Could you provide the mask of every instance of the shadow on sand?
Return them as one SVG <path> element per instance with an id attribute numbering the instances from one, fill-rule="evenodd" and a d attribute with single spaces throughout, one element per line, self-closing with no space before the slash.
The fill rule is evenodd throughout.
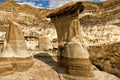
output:
<path id="1" fill-rule="evenodd" d="M 57 65 L 57 60 L 54 59 L 51 55 L 46 52 L 44 53 L 39 53 L 34 55 L 34 58 L 42 61 L 50 66 L 58 73 L 62 74 L 66 74 L 66 71 L 64 67 L 60 66 Z M 57 58 L 57 57 L 56 56 L 56 58 Z"/>

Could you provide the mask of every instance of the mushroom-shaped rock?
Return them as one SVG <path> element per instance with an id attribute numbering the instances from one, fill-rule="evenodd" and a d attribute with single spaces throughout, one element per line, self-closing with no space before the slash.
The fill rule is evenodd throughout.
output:
<path id="1" fill-rule="evenodd" d="M 89 54 L 86 48 L 82 42 L 82 34 L 80 28 L 80 23 L 78 17 L 80 12 L 82 12 L 84 7 L 83 6 L 82 4 L 81 6 L 81 2 L 75 3 L 76 2 L 73 2 L 69 3 L 61 7 L 56 9 L 53 13 L 49 14 L 48 17 L 50 17 L 52 20 L 54 22 L 58 37 L 58 42 L 59 54 L 60 52 L 58 59 L 58 65 L 63 66 L 65 67 L 68 74 L 76 76 L 93 77 L 94 75 L 91 69 L 91 65 L 92 66 L 89 59 Z"/>

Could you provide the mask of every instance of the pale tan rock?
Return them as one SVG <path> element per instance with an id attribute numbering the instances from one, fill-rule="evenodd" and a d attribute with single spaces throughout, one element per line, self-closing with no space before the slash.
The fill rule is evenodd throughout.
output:
<path id="1" fill-rule="evenodd" d="M 37 50 L 38 50 L 38 39 L 34 38 L 36 39 L 33 38 L 32 39 L 28 39 L 25 41 L 27 46 L 28 51 L 29 50 L 34 50 L 32 51 Z"/>
<path id="2" fill-rule="evenodd" d="M 111 74 L 105 73 L 107 72 L 102 72 L 97 70 L 93 70 L 93 72 L 95 75 L 95 77 L 85 77 L 81 76 L 83 77 L 78 76 L 78 77 L 66 74 L 65 71 L 65 69 L 63 68 L 58 67 L 56 61 L 53 60 L 53 58 L 51 58 L 51 56 L 46 53 L 40 52 L 42 53 L 38 52 L 39 54 L 36 54 L 37 59 L 35 59 L 35 62 L 33 66 L 28 70 L 24 72 L 16 72 L 12 74 L 1 76 L 0 75 L 0 80 L 31 80 L 29 79 L 34 80 L 119 80 L 120 78 L 117 77 Z M 48 56 L 44 57 L 40 54 L 46 54 Z"/>
<path id="3" fill-rule="evenodd" d="M 30 56 L 30 55 L 27 50 L 27 48 L 23 34 L 20 28 L 21 27 L 17 27 L 20 26 L 16 23 L 12 23 L 9 28 L 9 32 L 8 33 L 9 35 L 7 39 L 8 45 L 9 43 L 11 47 L 15 53 L 21 57 L 26 57 Z M 22 55 L 22 53 L 23 53 L 23 54 Z"/>
<path id="4" fill-rule="evenodd" d="M 38 42 L 39 44 L 39 49 L 42 51 L 48 51 L 53 49 L 52 43 L 48 37 L 40 37 Z"/>
<path id="5" fill-rule="evenodd" d="M 77 76 L 81 76 L 92 77 L 94 76 L 93 71 L 92 73 L 90 66 L 91 68 L 91 64 L 89 58 L 89 54 L 86 48 L 82 42 L 83 42 L 82 40 L 82 36 L 80 28 L 80 23 L 78 18 L 77 20 L 78 14 L 76 13 L 70 13 L 69 15 L 65 13 L 64 12 L 67 8 L 68 12 L 69 10 L 68 4 L 66 9 L 65 7 L 66 5 L 60 8 L 60 9 L 56 10 L 56 12 L 50 15 L 55 25 L 57 32 L 58 38 L 59 54 L 58 63 L 60 66 L 64 66 L 66 68 L 66 72 L 71 75 Z M 63 15 L 62 13 L 61 15 L 62 12 L 58 11 L 61 9 L 63 10 Z M 79 3 L 77 4 L 76 5 L 78 5 L 79 4 L 79 8 L 81 8 Z M 79 12 L 78 8 L 76 8 L 76 12 L 78 10 Z M 72 8 L 75 5 L 73 4 Z M 72 4 L 72 3 L 70 4 L 71 6 Z M 72 17 L 73 16 L 75 17 Z"/>
<path id="6" fill-rule="evenodd" d="M 34 59 L 33 61 L 33 56 L 30 54 L 29 53 L 27 50 L 26 43 L 25 45 L 24 37 L 21 31 L 16 23 L 11 23 L 10 27 L 9 28 L 8 37 L 7 35 L 8 39 L 7 37 L 7 44 L 5 40 L 4 45 L 2 52 L 0 54 L 0 62 L 1 60 L 0 65 L 0 73 L 1 71 L 0 75 L 2 75 L 10 73 L 16 71 L 23 71 L 28 69 L 33 65 Z"/>
<path id="7" fill-rule="evenodd" d="M 39 59 L 43 59 L 41 60 L 36 59 L 35 58 L 35 63 L 34 64 L 29 70 L 22 72 L 15 72 L 12 74 L 1 76 L 0 75 L 0 80 L 60 80 L 59 77 L 58 73 L 53 69 L 55 68 L 47 64 L 43 61 L 41 61 L 44 60 L 48 62 L 48 63 L 52 64 L 55 62 L 51 60 L 50 55 L 49 57 L 43 58 L 42 57 Z"/>
<path id="8" fill-rule="evenodd" d="M 89 58 L 89 54 L 86 48 L 85 50 L 84 48 L 81 44 L 75 43 L 70 42 L 72 43 L 68 43 L 65 45 L 65 49 L 63 54 L 62 52 L 62 56 L 69 58 Z"/>

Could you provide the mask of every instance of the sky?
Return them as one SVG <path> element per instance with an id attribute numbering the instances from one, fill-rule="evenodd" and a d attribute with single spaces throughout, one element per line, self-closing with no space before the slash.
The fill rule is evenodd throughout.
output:
<path id="1" fill-rule="evenodd" d="M 15 0 L 21 3 L 24 3 L 34 6 L 46 8 L 56 8 L 61 6 L 65 4 L 66 3 L 73 1 L 88 1 L 97 2 L 106 1 L 104 0 Z M 0 0 L 0 2 L 4 2 L 6 0 Z"/>
<path id="2" fill-rule="evenodd" d="M 0 0 L 0 2 L 4 2 L 6 0 Z"/>

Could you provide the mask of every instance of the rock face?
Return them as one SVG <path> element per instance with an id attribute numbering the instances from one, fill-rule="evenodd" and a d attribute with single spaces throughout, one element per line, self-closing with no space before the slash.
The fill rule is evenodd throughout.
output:
<path id="1" fill-rule="evenodd" d="M 1 14 L 4 13 L 3 15 L 6 15 L 6 17 L 4 16 L 1 17 L 5 18 L 3 19 L 7 21 L 7 19 L 12 20 L 13 19 L 17 21 L 15 22 L 26 24 L 27 21 L 28 24 L 26 25 L 29 25 L 36 24 L 40 22 L 40 23 L 44 22 L 43 23 L 45 22 L 45 18 L 44 20 L 45 17 L 49 12 L 50 11 L 52 10 L 44 9 L 42 7 L 42 9 L 30 6 L 31 5 L 24 4 L 20 4 L 13 0 L 9 1 L 11 0 L 7 0 L 4 2 L 0 3 L 0 12 Z M 8 16 L 10 17 L 7 17 Z"/>
<path id="2" fill-rule="evenodd" d="M 86 43 L 88 50 L 90 54 L 90 58 L 93 64 L 97 66 L 100 70 L 106 71 L 110 73 L 112 73 L 118 76 L 120 76 L 120 65 L 119 67 L 120 59 L 119 45 L 120 39 L 120 13 L 119 15 L 120 9 L 120 1 L 118 0 L 108 0 L 108 1 L 100 3 L 95 3 L 83 2 L 84 8 L 85 8 L 82 13 L 82 14 L 79 15 L 82 32 L 83 38 L 84 38 L 84 42 Z M 97 6 L 98 7 L 91 6 L 93 5 Z M 86 6 L 89 4 L 90 6 Z"/>
<path id="3" fill-rule="evenodd" d="M 7 44 L 5 43 L 3 44 L 5 44 L 1 53 L 0 54 L 0 62 L 1 60 L 0 65 L 0 75 L 2 75 L 10 73 L 16 71 L 23 71 L 29 69 L 33 64 L 33 56 L 28 53 L 27 48 L 25 44 L 24 38 L 22 33 L 21 31 L 15 23 L 11 23 L 10 27 L 9 28 L 8 36 L 7 40 Z"/>
<path id="4" fill-rule="evenodd" d="M 109 0 L 105 2 L 98 3 L 86 2 L 79 2 L 84 6 L 84 10 L 79 14 L 80 26 L 81 29 L 73 25 L 79 25 L 78 20 L 72 20 L 78 18 L 76 15 L 70 15 L 75 13 L 74 8 L 70 8 L 71 4 L 66 5 L 71 9 L 71 10 L 69 15 L 62 18 L 58 18 L 62 21 L 55 21 L 56 25 L 61 25 L 63 26 L 57 27 L 56 26 L 58 35 L 58 40 L 56 39 L 57 37 L 56 31 L 53 24 L 49 19 L 45 18 L 48 13 L 52 11 L 51 10 L 45 9 L 40 9 L 26 5 L 22 5 L 17 3 L 12 0 L 7 0 L 6 2 L 0 3 L 0 31 L 3 31 L 3 34 L 7 32 L 7 30 L 10 25 L 9 21 L 13 21 L 16 23 L 11 24 L 10 30 L 11 28 L 13 32 L 9 32 L 11 36 L 12 37 L 7 38 L 7 40 L 4 40 L 4 48 L 2 49 L 2 53 L 0 53 L 0 75 L 8 74 L 14 72 L 16 73 L 4 76 L 0 76 L 0 80 L 31 80 L 29 79 L 38 80 L 92 80 L 120 80 L 116 76 L 106 73 L 107 72 L 114 74 L 118 76 L 120 76 L 120 53 L 119 49 L 120 35 L 120 19 L 119 21 L 120 16 L 119 11 L 120 13 L 120 0 Z M 25 37 L 29 36 L 33 38 L 33 37 L 37 38 L 46 36 L 50 38 L 50 41 L 56 42 L 53 44 L 53 48 L 57 51 L 57 40 L 59 43 L 59 50 L 61 54 L 62 57 L 60 57 L 58 62 L 66 65 L 63 66 L 67 67 L 67 71 L 70 75 L 65 74 L 67 73 L 62 73 L 63 69 L 58 68 L 57 66 L 52 67 L 54 66 L 49 65 L 49 63 L 53 63 L 55 62 L 50 62 L 49 58 L 43 59 L 43 57 L 37 59 L 39 59 L 40 60 L 35 60 L 35 64 L 33 66 L 33 58 L 26 50 L 26 45 L 21 43 L 25 43 L 23 39 L 23 37 L 22 33 L 23 32 Z M 93 66 L 92 68 L 90 61 L 95 65 L 101 70 L 106 71 L 106 72 L 96 71 L 98 70 L 93 70 Z M 53 70 L 57 67 L 60 71 Z M 33 44 L 32 48 L 34 51 L 34 46 L 37 46 Z M 17 71 L 23 71 L 28 70 L 24 72 L 15 72 Z M 87 77 L 89 76 L 93 76 L 94 73 L 96 75 L 93 77 Z M 23 31 L 21 32 L 19 29 L 20 27 Z M 28 45 L 29 49 L 32 44 Z M 59 11 L 58 8 L 55 13 Z M 60 15 L 63 15 L 67 13 L 63 11 L 65 13 Z M 22 36 L 16 35 L 14 34 L 19 34 Z M 80 5 L 76 5 L 77 8 Z M 87 52 L 86 48 L 89 50 Z M 88 59 L 89 56 L 90 55 L 90 59 Z M 71 76 L 71 75 L 77 75 L 75 76 Z M 25 53 L 26 54 L 21 54 L 21 53 Z M 34 42 L 38 44 L 36 41 Z M 6 42 L 8 42 L 7 46 Z M 16 29 L 17 31 L 13 30 Z M 67 31 L 68 33 L 65 32 Z M 0 36 L 2 35 L 1 33 Z M 90 54 L 88 52 L 89 51 Z"/>
<path id="5" fill-rule="evenodd" d="M 101 70 L 114 74 L 118 76 L 120 76 L 120 45 L 119 47 L 120 43 L 119 42 L 117 43 L 115 43 L 103 45 L 89 46 L 89 48 L 88 49 L 91 54 L 91 60 L 94 65 L 95 65 Z"/>
<path id="6" fill-rule="evenodd" d="M 84 5 L 84 9 L 83 11 L 79 16 L 81 27 L 82 34 L 84 41 L 84 42 L 87 46 L 88 49 L 90 53 L 90 58 L 93 64 L 95 65 L 101 70 L 108 71 L 106 72 L 112 73 L 118 76 L 120 75 L 119 71 L 120 69 L 119 64 L 120 58 L 119 45 L 118 47 L 120 40 L 120 27 L 119 29 L 120 24 L 119 17 L 120 5 L 120 1 L 118 0 L 107 0 L 109 1 L 98 3 L 86 2 L 82 2 L 83 7 Z M 59 11 L 57 10 L 56 10 L 55 13 Z M 62 39 L 64 38 L 59 38 Z M 51 16 L 53 16 L 52 14 Z"/>
<path id="7" fill-rule="evenodd" d="M 33 57 L 32 55 L 28 53 L 26 45 L 24 38 L 24 37 L 29 36 L 32 37 L 30 36 L 37 38 L 42 34 L 42 35 L 44 34 L 37 32 L 40 30 L 42 32 L 40 27 L 42 27 L 42 29 L 47 25 L 48 25 L 50 21 L 45 18 L 45 15 L 49 13 L 51 10 L 45 9 L 41 9 L 34 7 L 31 6 L 26 4 L 20 4 L 13 0 L 7 0 L 4 2 L 0 3 L 0 31 L 1 31 L 7 34 L 7 36 L 6 34 L 7 40 L 4 40 L 4 41 L 4 45 L 6 42 L 6 44 L 2 50 L 2 52 L 0 54 L 0 75 L 2 75 L 15 72 L 18 71 L 23 71 L 28 69 L 32 66 L 34 62 Z M 33 30 L 31 30 L 31 27 L 37 27 L 37 29 Z M 30 35 L 26 35 L 26 33 L 28 34 Z M 10 23 L 13 22 L 15 23 Z M 0 42 L 2 42 L 3 44 L 3 41 Z M 8 29 L 9 27 L 9 31 Z M 28 29 L 28 33 L 27 31 Z M 24 36 L 23 35 L 24 32 Z M 37 37 L 36 35 L 37 33 Z M 3 38 L 1 39 L 3 40 Z M 9 33 L 6 33 L 7 32 Z"/>

